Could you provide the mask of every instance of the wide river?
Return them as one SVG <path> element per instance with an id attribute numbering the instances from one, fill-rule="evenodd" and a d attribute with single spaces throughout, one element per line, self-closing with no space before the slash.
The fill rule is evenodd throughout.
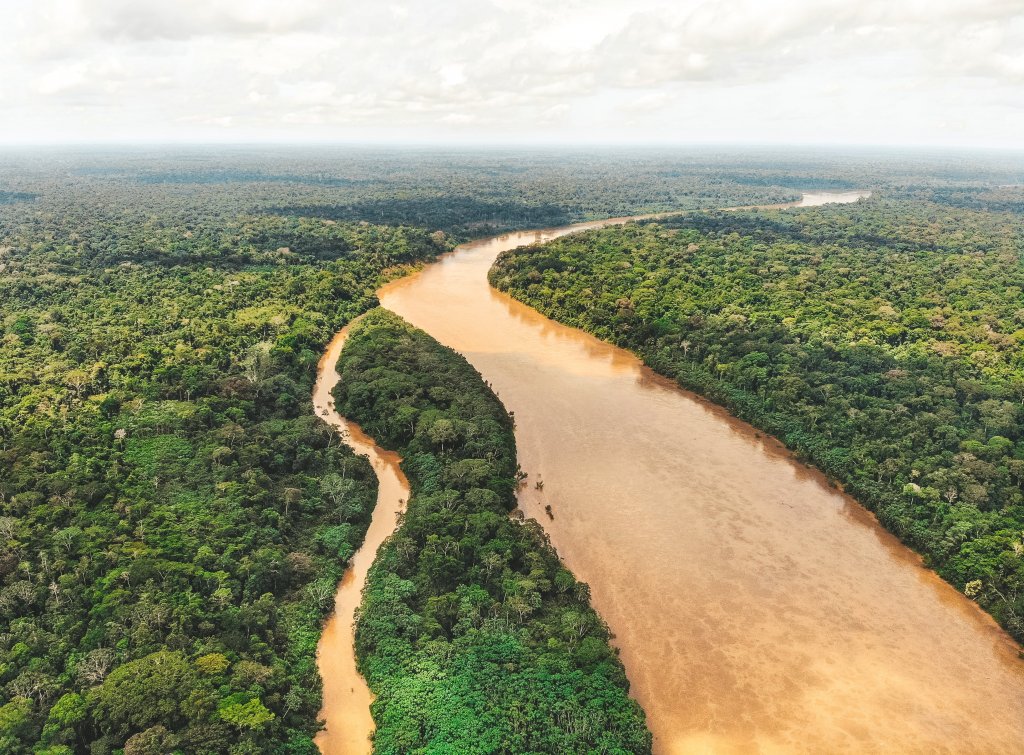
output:
<path id="1" fill-rule="evenodd" d="M 821 475 L 794 461 L 784 448 L 716 407 L 649 371 L 632 354 L 552 321 L 487 285 L 486 273 L 500 251 L 626 220 L 614 219 L 564 228 L 509 234 L 464 245 L 418 273 L 389 284 L 378 292 L 382 305 L 463 354 L 491 384 L 516 419 L 519 461 L 530 477 L 519 498 L 523 511 L 543 524 L 567 566 L 591 586 L 594 605 L 612 629 L 636 697 L 646 711 L 657 753 L 873 752 L 878 753 L 1007 753 L 1024 751 L 1024 667 L 1015 644 L 979 608 L 933 574 L 853 500 L 831 488 Z M 856 195 L 808 195 L 803 205 L 855 200 Z M 346 719 L 327 702 L 328 734 Z"/>

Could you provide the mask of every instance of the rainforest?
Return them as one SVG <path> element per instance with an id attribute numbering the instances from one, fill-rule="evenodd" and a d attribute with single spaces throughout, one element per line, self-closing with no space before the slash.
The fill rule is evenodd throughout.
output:
<path id="1" fill-rule="evenodd" d="M 0 751 L 14 755 L 209 753 L 659 753 L 775 751 L 1012 751 L 1024 735 L 1024 306 L 1024 166 L 996 154 L 782 149 L 518 149 L 209 147 L 9 150 L 0 154 Z M 392 529 L 370 547 L 364 588 L 356 593 L 352 647 L 317 647 L 380 507 L 377 468 L 311 399 L 325 349 L 347 327 L 329 407 L 390 453 L 408 484 Z M 349 653 L 370 694 L 370 725 L 352 751 L 327 745 L 335 717 L 322 691 L 331 652 Z"/>

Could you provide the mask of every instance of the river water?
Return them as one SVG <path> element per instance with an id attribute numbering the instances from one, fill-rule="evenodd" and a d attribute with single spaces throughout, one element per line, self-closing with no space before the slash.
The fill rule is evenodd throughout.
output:
<path id="1" fill-rule="evenodd" d="M 325 624 L 318 646 L 317 661 L 323 684 L 323 707 L 319 716 L 327 722 L 327 727 L 318 734 L 315 741 L 324 755 L 364 755 L 371 752 L 370 736 L 375 727 L 369 709 L 373 697 L 363 677 L 358 673 L 354 649 L 354 619 L 369 568 L 381 543 L 393 532 L 409 494 L 409 484 L 400 468 L 401 459 L 398 454 L 382 449 L 355 424 L 336 413 L 331 392 L 340 379 L 335 366 L 354 321 L 337 333 L 328 346 L 319 363 L 313 399 L 316 415 L 332 426 L 355 452 L 368 458 L 378 479 L 378 495 L 371 521 L 362 546 L 352 557 L 336 593 L 334 612 Z"/>
<path id="2" fill-rule="evenodd" d="M 984 753 L 1020 752 L 1024 743 L 1024 667 L 1015 644 L 979 608 L 933 574 L 853 500 L 830 488 L 822 476 L 792 460 L 784 448 L 721 410 L 649 371 L 630 353 L 553 322 L 487 285 L 486 273 L 500 251 L 628 219 L 616 219 L 558 229 L 511 234 L 466 244 L 415 275 L 390 283 L 378 292 L 381 304 L 465 355 L 491 384 L 516 419 L 519 461 L 530 477 L 519 498 L 523 511 L 543 524 L 567 566 L 591 586 L 595 607 L 612 628 L 636 698 L 646 711 L 658 754 L 775 752 Z M 805 195 L 803 206 L 855 199 L 855 195 Z M 336 727 L 325 703 L 329 733 Z"/>

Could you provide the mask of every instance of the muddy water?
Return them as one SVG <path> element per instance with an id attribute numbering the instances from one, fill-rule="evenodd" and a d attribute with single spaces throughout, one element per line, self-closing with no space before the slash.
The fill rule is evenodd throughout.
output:
<path id="1" fill-rule="evenodd" d="M 323 707 L 319 717 L 326 721 L 326 729 L 319 733 L 315 741 L 324 755 L 363 755 L 371 752 L 370 736 L 375 727 L 369 709 L 373 698 L 364 680 L 357 670 L 354 649 L 354 613 L 360 601 L 368 570 L 380 545 L 394 530 L 409 493 L 409 485 L 399 466 L 401 459 L 397 454 L 381 449 L 354 423 L 349 422 L 335 411 L 331 391 L 340 379 L 335 367 L 349 332 L 352 323 L 333 337 L 319 364 L 313 398 L 316 414 L 331 425 L 357 454 L 368 457 L 377 476 L 379 485 L 377 501 L 363 545 L 353 556 L 338 588 L 334 612 L 326 623 L 318 646 L 317 661 L 323 683 Z"/>
<path id="2" fill-rule="evenodd" d="M 378 293 L 383 305 L 462 353 L 484 374 L 516 418 L 520 464 L 531 476 L 519 502 L 527 514 L 542 522 L 567 565 L 591 585 L 595 606 L 612 627 L 636 697 L 647 712 L 658 753 L 835 752 L 916 753 L 1006 753 L 1024 749 L 1024 668 L 1015 646 L 982 611 L 926 569 L 860 507 L 746 425 L 647 370 L 630 354 L 547 318 L 487 286 L 486 274 L 498 252 L 605 222 L 563 229 L 513 234 L 467 244 L 415 275 L 388 285 Z M 802 202 L 811 205 L 837 199 L 814 194 Z"/>
<path id="3" fill-rule="evenodd" d="M 817 192 L 805 193 L 800 201 L 793 206 L 805 207 L 818 206 L 834 203 L 849 203 L 854 202 L 862 198 L 867 198 L 871 195 L 870 191 L 853 190 L 855 191 L 833 192 Z"/>
<path id="4" fill-rule="evenodd" d="M 760 210 L 783 209 L 793 207 L 816 207 L 828 204 L 845 204 L 868 198 L 872 195 L 872 191 L 862 190 L 853 190 L 840 192 L 809 192 L 803 193 L 800 201 L 768 205 L 756 205 L 720 208 L 727 211 Z M 654 215 L 638 216 L 634 219 L 651 218 L 657 218 L 676 213 L 660 213 Z M 605 223 L 614 223 L 623 222 L 623 218 L 615 218 Z"/>

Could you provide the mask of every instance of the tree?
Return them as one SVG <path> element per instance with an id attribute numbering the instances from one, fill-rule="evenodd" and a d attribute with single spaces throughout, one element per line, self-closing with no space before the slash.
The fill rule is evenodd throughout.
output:
<path id="1" fill-rule="evenodd" d="M 103 681 L 114 662 L 115 658 L 114 652 L 108 648 L 99 648 L 89 652 L 85 657 L 80 660 L 76 667 L 76 674 L 80 680 L 90 685 L 98 684 Z"/>
<path id="2" fill-rule="evenodd" d="M 124 755 L 165 755 L 178 749 L 179 738 L 170 732 L 164 726 L 156 725 L 132 736 L 125 742 Z"/>
<path id="3" fill-rule="evenodd" d="M 95 716 L 101 727 L 123 740 L 131 731 L 138 731 L 157 724 L 174 726 L 183 723 L 181 705 L 195 687 L 196 677 L 192 667 L 181 653 L 163 650 L 121 665 L 110 673 L 101 685 L 88 694 Z"/>
<path id="4" fill-rule="evenodd" d="M 356 482 L 336 473 L 329 473 L 322 477 L 320 483 L 320 490 L 333 504 L 341 521 L 345 521 L 352 516 L 361 513 L 360 506 L 348 498 L 356 488 Z"/>
<path id="5" fill-rule="evenodd" d="M 80 398 L 85 389 L 90 383 L 90 378 L 88 373 L 83 370 L 77 369 L 68 372 L 65 377 L 68 386 L 74 390 L 76 397 Z"/>
<path id="6" fill-rule="evenodd" d="M 243 373 L 248 381 L 258 390 L 260 385 L 266 380 L 270 373 L 273 365 L 270 355 L 273 344 L 269 342 L 260 342 L 249 348 L 242 362 Z"/>
<path id="7" fill-rule="evenodd" d="M 240 730 L 251 730 L 255 731 L 261 729 L 275 718 L 275 714 L 268 710 L 257 697 L 244 702 L 233 702 L 219 708 L 218 714 L 221 719 Z"/>
<path id="8" fill-rule="evenodd" d="M 59 698 L 49 711 L 47 722 L 43 730 L 43 740 L 49 743 L 67 743 L 75 740 L 75 728 L 86 719 L 88 712 L 85 699 L 79 693 L 66 693 Z"/>
<path id="9" fill-rule="evenodd" d="M 428 431 L 428 435 L 432 443 L 440 447 L 440 451 L 444 452 L 446 443 L 448 444 L 452 443 L 459 437 L 454 423 L 450 420 L 441 418 L 435 421 L 430 427 Z"/>
<path id="10" fill-rule="evenodd" d="M 4 751 L 14 751 L 17 740 L 31 728 L 32 701 L 27 698 L 17 697 L 0 707 L 0 745 Z"/>
<path id="11" fill-rule="evenodd" d="M 195 659 L 194 663 L 198 671 L 203 674 L 210 675 L 217 675 L 222 673 L 230 666 L 230 662 L 226 656 L 221 653 L 210 653 Z"/>

